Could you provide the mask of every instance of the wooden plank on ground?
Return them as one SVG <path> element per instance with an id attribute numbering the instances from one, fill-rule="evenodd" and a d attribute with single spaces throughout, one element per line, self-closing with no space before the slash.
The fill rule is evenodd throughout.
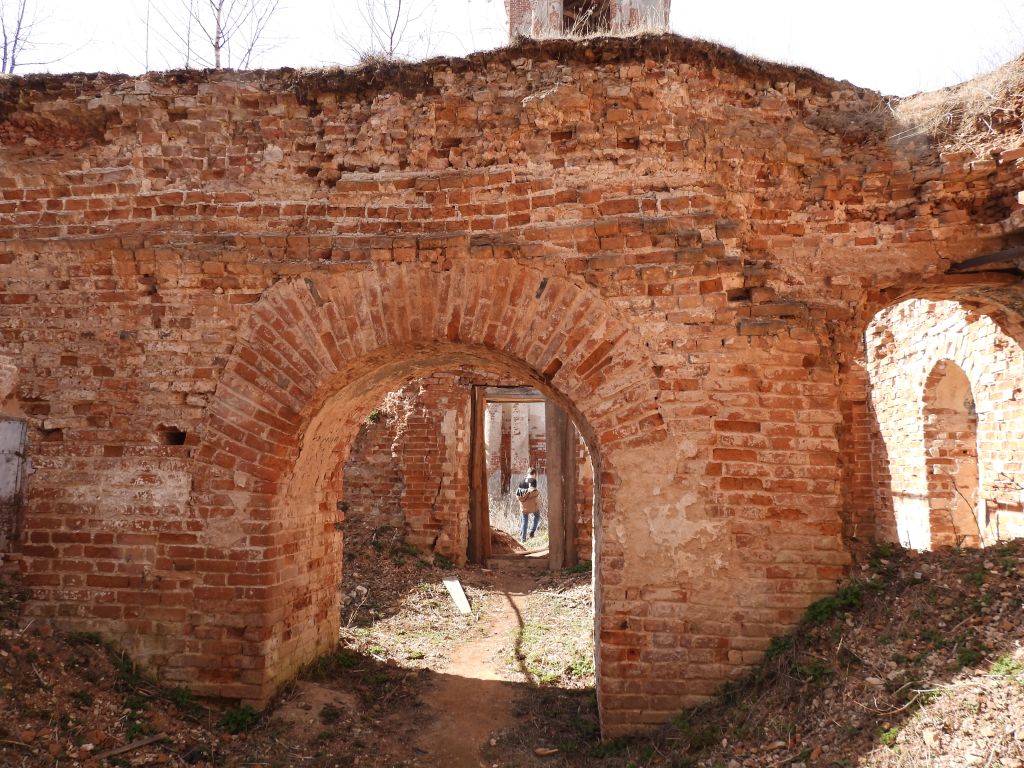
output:
<path id="1" fill-rule="evenodd" d="M 460 582 L 458 578 L 444 578 L 443 582 L 450 595 L 455 603 L 461 614 L 465 615 L 471 613 L 471 609 L 467 598 Z"/>

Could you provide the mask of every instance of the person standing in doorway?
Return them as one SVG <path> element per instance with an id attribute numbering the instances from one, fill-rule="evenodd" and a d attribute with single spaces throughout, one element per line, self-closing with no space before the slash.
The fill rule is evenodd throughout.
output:
<path id="1" fill-rule="evenodd" d="M 528 537 L 532 538 L 535 534 L 538 527 L 540 518 L 539 497 L 539 491 L 537 483 L 537 474 L 535 468 L 530 468 L 528 474 L 517 487 L 516 494 L 520 507 L 522 517 L 521 534 L 521 541 L 525 543 Z M 533 515 L 532 527 L 529 526 L 529 516 Z"/>

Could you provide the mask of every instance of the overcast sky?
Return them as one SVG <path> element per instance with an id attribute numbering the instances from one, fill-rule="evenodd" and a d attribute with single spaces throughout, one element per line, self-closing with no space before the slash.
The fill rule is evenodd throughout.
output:
<path id="1" fill-rule="evenodd" d="M 725 0 L 694 2 L 674 0 L 670 27 L 679 34 L 713 40 L 767 59 L 808 66 L 827 75 L 889 94 L 904 95 L 966 80 L 1024 51 L 1024 0 L 861 0 L 851 3 L 822 0 Z M 173 19 L 185 0 L 33 0 L 42 10 L 33 38 L 41 45 L 22 60 L 54 60 L 45 66 L 25 67 L 21 70 L 143 72 L 146 64 L 146 10 L 150 12 L 148 61 L 150 69 L 180 68 L 185 58 L 162 16 Z M 309 67 L 356 62 L 358 52 L 371 49 L 360 7 L 379 0 L 282 0 L 264 50 L 258 51 L 252 65 L 267 67 Z M 442 54 L 457 55 L 502 45 L 506 39 L 504 0 L 404 0 L 413 4 L 416 18 L 404 33 L 403 48 L 412 57 Z"/>

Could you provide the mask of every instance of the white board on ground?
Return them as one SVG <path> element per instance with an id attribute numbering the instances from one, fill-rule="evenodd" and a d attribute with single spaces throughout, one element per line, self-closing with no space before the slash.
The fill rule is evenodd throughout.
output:
<path id="1" fill-rule="evenodd" d="M 470 606 L 459 579 L 455 578 L 444 578 L 443 582 L 450 595 L 455 603 L 461 614 L 465 615 L 471 612 Z"/>

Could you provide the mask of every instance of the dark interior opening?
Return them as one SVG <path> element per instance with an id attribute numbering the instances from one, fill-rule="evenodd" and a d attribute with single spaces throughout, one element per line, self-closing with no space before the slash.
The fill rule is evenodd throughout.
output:
<path id="1" fill-rule="evenodd" d="M 187 433 L 175 427 L 165 427 L 161 425 L 159 432 L 162 444 L 170 446 L 177 446 L 184 445 L 187 437 Z"/>

